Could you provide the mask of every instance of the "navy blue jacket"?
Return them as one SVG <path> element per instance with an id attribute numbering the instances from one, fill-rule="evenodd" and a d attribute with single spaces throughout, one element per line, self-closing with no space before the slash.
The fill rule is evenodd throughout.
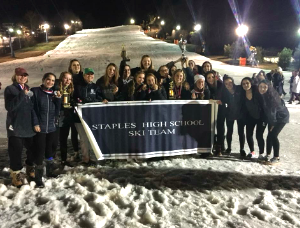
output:
<path id="1" fill-rule="evenodd" d="M 32 100 L 34 107 L 34 109 L 33 122 L 34 126 L 40 125 L 41 133 L 50 133 L 56 131 L 56 123 L 58 119 L 60 108 L 61 102 L 61 98 L 56 98 L 55 99 L 54 94 L 49 94 L 44 91 L 43 91 L 42 87 L 35 87 L 30 90 L 32 90 L 34 94 L 32 98 Z"/>
<path id="2" fill-rule="evenodd" d="M 30 96 L 24 94 L 24 92 L 16 82 L 11 85 L 6 87 L 4 92 L 5 108 L 8 112 L 6 122 L 7 136 L 10 137 L 10 136 L 23 137 L 25 138 L 34 136 L 32 117 L 33 113 L 33 107 Z M 27 85 L 24 86 L 28 89 L 30 88 Z"/>

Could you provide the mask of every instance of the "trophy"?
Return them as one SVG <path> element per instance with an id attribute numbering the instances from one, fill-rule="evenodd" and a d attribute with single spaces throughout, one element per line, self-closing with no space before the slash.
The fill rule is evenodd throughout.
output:
<path id="1" fill-rule="evenodd" d="M 182 52 L 182 59 L 185 59 L 186 57 L 184 53 L 186 50 L 186 46 L 187 40 L 183 40 L 182 37 L 178 43 L 179 46 Z"/>
<path id="2" fill-rule="evenodd" d="M 123 61 L 125 61 L 126 62 L 131 60 L 127 57 L 127 53 L 124 45 L 122 45 L 121 58 L 122 56 Z"/>
<path id="3" fill-rule="evenodd" d="M 70 101 L 70 94 L 65 90 L 63 94 L 63 107 L 66 108 L 71 108 L 69 101 Z"/>
<path id="4" fill-rule="evenodd" d="M 173 81 L 170 82 L 169 93 L 169 99 L 174 99 L 174 93 L 173 86 L 174 88 L 173 84 Z"/>

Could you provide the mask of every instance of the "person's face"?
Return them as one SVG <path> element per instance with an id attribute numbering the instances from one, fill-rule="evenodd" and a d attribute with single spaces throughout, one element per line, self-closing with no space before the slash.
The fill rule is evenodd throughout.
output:
<path id="1" fill-rule="evenodd" d="M 84 80 L 88 83 L 92 82 L 94 78 L 94 74 L 92 72 L 88 72 L 90 73 L 84 74 Z"/>
<path id="2" fill-rule="evenodd" d="M 144 59 L 143 57 L 142 64 L 142 65 L 144 69 L 148 69 L 150 67 L 151 63 L 151 59 L 149 57 L 145 57 Z"/>
<path id="3" fill-rule="evenodd" d="M 78 74 L 80 71 L 80 65 L 78 61 L 73 61 L 71 65 L 71 69 L 73 74 Z"/>
<path id="4" fill-rule="evenodd" d="M 72 81 L 72 77 L 71 74 L 65 74 L 62 80 L 62 83 L 64 87 L 69 86 L 70 85 Z"/>
<path id="5" fill-rule="evenodd" d="M 137 85 L 140 85 L 144 82 L 145 76 L 144 74 L 140 74 L 136 76 L 136 81 Z"/>
<path id="6" fill-rule="evenodd" d="M 159 72 L 162 77 L 165 78 L 168 76 L 169 71 L 167 67 L 161 67 L 160 72 Z"/>
<path id="7" fill-rule="evenodd" d="M 147 82 L 146 80 L 147 85 L 151 86 L 155 84 L 155 78 L 153 76 L 149 76 L 148 78 L 147 76 Z"/>
<path id="8" fill-rule="evenodd" d="M 43 85 L 47 88 L 52 88 L 54 85 L 55 81 L 55 77 L 53 75 L 49 75 L 45 80 L 44 78 Z"/>
<path id="9" fill-rule="evenodd" d="M 174 75 L 174 73 L 177 69 L 176 65 L 175 67 L 174 65 L 171 69 L 171 74 Z"/>
<path id="10" fill-rule="evenodd" d="M 233 81 L 230 79 L 229 79 L 224 82 L 225 86 L 228 90 L 232 90 L 233 88 Z"/>
<path id="11" fill-rule="evenodd" d="M 197 88 L 199 89 L 203 89 L 204 87 L 204 80 L 203 79 L 199 79 L 196 83 Z"/>
<path id="12" fill-rule="evenodd" d="M 19 84 L 24 85 L 26 83 L 28 79 L 27 75 L 16 75 L 16 82 Z"/>
<path id="13" fill-rule="evenodd" d="M 109 78 L 112 78 L 115 74 L 115 67 L 113 66 L 109 66 L 107 69 L 107 74 Z"/>
<path id="14" fill-rule="evenodd" d="M 203 71 L 206 72 L 211 71 L 211 67 L 209 63 L 205 63 L 203 66 Z"/>
<path id="15" fill-rule="evenodd" d="M 208 74 L 207 77 L 207 82 L 211 85 L 213 85 L 215 82 L 215 78 L 213 74 Z"/>
<path id="16" fill-rule="evenodd" d="M 258 89 L 260 94 L 265 94 L 268 90 L 268 85 L 264 83 L 260 83 Z"/>
<path id="17" fill-rule="evenodd" d="M 188 63 L 189 66 L 192 70 L 195 66 L 195 65 L 194 61 L 190 60 Z"/>
<path id="18" fill-rule="evenodd" d="M 242 81 L 242 86 L 245 91 L 247 91 L 251 89 L 251 82 L 248 80 L 246 79 Z"/>
<path id="19" fill-rule="evenodd" d="M 176 75 L 174 77 L 175 83 L 177 83 L 178 84 L 183 82 L 184 77 L 182 72 L 180 72 L 176 73 Z"/>
<path id="20" fill-rule="evenodd" d="M 123 73 L 123 75 L 126 79 L 127 78 L 129 77 L 131 73 L 130 68 L 129 66 L 125 66 Z"/>

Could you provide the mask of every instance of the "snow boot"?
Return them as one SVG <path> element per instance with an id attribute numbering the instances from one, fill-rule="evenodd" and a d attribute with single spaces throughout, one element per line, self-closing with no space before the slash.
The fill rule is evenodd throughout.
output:
<path id="1" fill-rule="evenodd" d="M 29 179 L 30 180 L 34 180 L 35 176 L 35 167 L 33 166 L 26 165 L 26 174 Z"/>
<path id="2" fill-rule="evenodd" d="M 55 169 L 55 165 L 53 159 L 49 158 L 51 159 L 46 160 L 46 176 L 48 177 L 55 178 L 59 175 L 53 173 L 54 169 Z"/>
<path id="3" fill-rule="evenodd" d="M 19 188 L 24 185 L 29 183 L 27 182 L 25 173 L 21 172 L 21 170 L 17 170 L 19 171 L 12 171 L 11 173 L 12 181 L 12 185 L 18 188 Z"/>
<path id="4" fill-rule="evenodd" d="M 36 187 L 40 188 L 44 188 L 45 186 L 42 179 L 44 170 L 44 166 L 42 165 L 38 165 L 40 166 L 36 166 L 35 175 L 35 179 Z"/>

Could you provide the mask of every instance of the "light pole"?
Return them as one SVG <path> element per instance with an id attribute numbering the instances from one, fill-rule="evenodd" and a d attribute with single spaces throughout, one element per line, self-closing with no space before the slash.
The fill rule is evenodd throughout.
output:
<path id="1" fill-rule="evenodd" d="M 132 18 L 130 21 L 131 24 L 135 24 L 135 20 Z"/>
<path id="2" fill-rule="evenodd" d="M 22 34 L 21 30 L 17 30 L 18 38 L 19 38 L 19 42 L 20 50 L 22 48 L 20 38 L 21 33 Z"/>
<path id="3" fill-rule="evenodd" d="M 15 56 L 12 44 L 11 39 L 11 34 L 14 30 L 11 28 L 9 28 L 8 32 L 9 30 L 9 41 L 11 52 L 11 57 L 14 58 L 15 58 Z"/>
<path id="4" fill-rule="evenodd" d="M 66 29 L 66 35 L 68 35 L 68 29 L 71 27 L 67 24 L 64 24 L 64 28 Z"/>
<path id="5" fill-rule="evenodd" d="M 178 32 L 181 28 L 181 26 L 179 25 L 178 26 L 177 24 L 176 29 Z"/>
<path id="6" fill-rule="evenodd" d="M 236 30 L 236 33 L 239 37 L 243 37 L 247 34 L 248 30 L 248 26 L 244 25 L 240 25 Z"/>
<path id="7" fill-rule="evenodd" d="M 50 26 L 49 25 L 49 24 L 44 24 L 44 28 L 46 33 L 46 42 L 48 42 L 48 41 L 47 28 L 48 30 Z"/>
<path id="8" fill-rule="evenodd" d="M 163 19 L 161 22 L 162 27 L 163 26 L 165 25 L 165 21 Z"/>
<path id="9" fill-rule="evenodd" d="M 197 24 L 194 26 L 194 30 L 197 32 L 201 30 L 201 25 L 200 24 Z"/>

